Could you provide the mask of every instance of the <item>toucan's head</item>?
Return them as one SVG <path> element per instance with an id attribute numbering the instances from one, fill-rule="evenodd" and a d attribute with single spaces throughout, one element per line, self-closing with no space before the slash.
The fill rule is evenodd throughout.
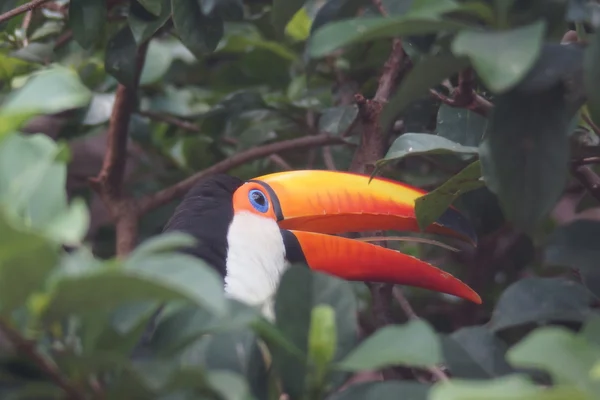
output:
<path id="1" fill-rule="evenodd" d="M 332 235 L 337 233 L 382 230 L 419 231 L 414 210 L 414 201 L 425 192 L 392 180 L 375 178 L 369 183 L 369 176 L 351 173 L 317 170 L 306 170 L 270 174 L 247 181 L 224 175 L 214 176 L 203 181 L 190 190 L 165 228 L 166 231 L 178 230 L 194 235 L 199 241 L 198 245 L 187 252 L 204 259 L 220 271 L 224 278 L 226 292 L 233 297 L 251 304 L 266 304 L 271 301 L 282 273 L 290 263 L 303 261 L 312 269 L 348 280 L 391 283 L 415 286 L 450 294 L 481 304 L 481 299 L 471 288 L 449 274 L 423 261 L 400 252 L 365 242 Z M 476 236 L 466 218 L 454 208 L 450 208 L 426 231 L 456 238 L 476 245 Z"/>

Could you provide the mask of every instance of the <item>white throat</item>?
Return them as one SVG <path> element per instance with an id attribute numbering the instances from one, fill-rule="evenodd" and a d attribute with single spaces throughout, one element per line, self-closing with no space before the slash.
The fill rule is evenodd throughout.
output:
<path id="1" fill-rule="evenodd" d="M 274 319 L 273 303 L 276 291 L 282 274 L 289 265 L 285 257 L 286 253 L 282 235 L 276 222 L 272 219 L 248 212 L 243 211 L 235 214 L 229 228 L 227 237 L 228 249 L 226 264 L 225 291 L 227 295 L 250 305 L 259 305 L 267 318 Z"/>

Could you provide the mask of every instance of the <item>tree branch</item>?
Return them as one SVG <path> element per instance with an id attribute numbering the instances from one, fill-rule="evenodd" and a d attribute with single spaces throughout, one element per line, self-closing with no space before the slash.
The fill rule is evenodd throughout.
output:
<path id="1" fill-rule="evenodd" d="M 53 382 L 65 392 L 69 399 L 74 400 L 82 400 L 86 399 L 86 395 L 76 385 L 69 381 L 67 377 L 63 376 L 56 366 L 36 350 L 35 342 L 29 341 L 17 331 L 11 327 L 5 322 L 0 319 L 0 330 L 16 349 L 20 353 L 31 361 Z"/>
<path id="2" fill-rule="evenodd" d="M 17 7 L 1 15 L 0 16 L 0 24 L 14 17 L 32 10 L 51 0 L 32 0 L 32 1 Z"/>
<path id="3" fill-rule="evenodd" d="M 600 201 L 600 176 L 593 171 L 589 166 L 573 163 L 571 166 L 571 173 L 586 189 L 593 197 Z"/>
<path id="4" fill-rule="evenodd" d="M 474 87 L 475 83 L 474 74 L 472 68 L 467 68 L 459 74 L 459 84 L 453 91 L 452 95 L 449 97 L 442 94 L 433 89 L 429 89 L 431 94 L 445 104 L 454 107 L 464 108 L 484 116 L 488 117 L 495 105 L 476 93 Z"/>
<path id="5" fill-rule="evenodd" d="M 138 201 L 137 214 L 141 215 L 170 202 L 183 195 L 195 184 L 202 179 L 215 174 L 224 172 L 250 161 L 271 155 L 279 152 L 296 149 L 335 144 L 340 144 L 345 142 L 339 137 L 323 134 L 319 134 L 273 143 L 258 147 L 253 148 L 240 152 L 173 185 L 154 194 L 144 197 Z"/>

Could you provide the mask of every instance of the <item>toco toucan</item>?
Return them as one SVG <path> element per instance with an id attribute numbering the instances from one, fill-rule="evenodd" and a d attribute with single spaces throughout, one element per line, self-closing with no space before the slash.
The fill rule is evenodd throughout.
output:
<path id="1" fill-rule="evenodd" d="M 272 303 L 281 275 L 291 263 L 305 262 L 311 269 L 353 281 L 393 283 L 414 286 L 454 295 L 481 304 L 481 298 L 468 286 L 448 273 L 414 257 L 366 242 L 333 235 L 338 233 L 382 230 L 419 231 L 414 209 L 414 201 L 426 192 L 396 181 L 375 177 L 369 182 L 370 176 L 351 173 L 320 170 L 302 170 L 269 174 L 246 181 L 227 175 L 217 175 L 203 180 L 190 189 L 166 225 L 164 231 L 181 231 L 195 237 L 198 243 L 185 251 L 204 260 L 218 270 L 224 279 L 224 290 L 228 296 L 251 305 L 260 306 L 265 314 L 272 315 Z M 438 220 L 428 228 L 427 232 L 451 236 L 476 245 L 476 234 L 467 219 L 456 209 L 450 207 Z"/>

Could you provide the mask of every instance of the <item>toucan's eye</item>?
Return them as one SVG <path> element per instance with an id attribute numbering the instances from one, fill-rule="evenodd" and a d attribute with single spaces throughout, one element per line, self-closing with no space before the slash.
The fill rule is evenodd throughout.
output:
<path id="1" fill-rule="evenodd" d="M 262 213 L 266 213 L 269 208 L 269 204 L 267 198 L 260 190 L 254 189 L 249 191 L 249 199 L 252 206 L 258 211 Z"/>

